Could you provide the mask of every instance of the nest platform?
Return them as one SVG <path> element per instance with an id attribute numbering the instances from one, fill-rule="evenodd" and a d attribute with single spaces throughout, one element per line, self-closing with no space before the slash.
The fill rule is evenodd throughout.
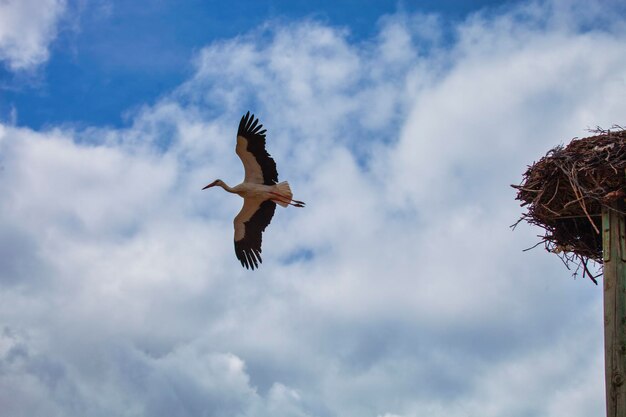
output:
<path id="1" fill-rule="evenodd" d="M 596 135 L 580 139 L 574 139 L 566 146 L 558 146 L 552 149 L 542 158 L 530 166 L 524 174 L 521 184 L 512 186 L 517 190 L 517 198 L 526 211 L 515 225 L 522 221 L 541 227 L 545 232 L 536 246 L 543 243 L 548 251 L 558 254 L 569 269 L 572 262 L 584 268 L 583 275 L 587 274 L 595 281 L 594 276 L 590 274 L 587 265 L 590 260 L 600 264 L 602 260 L 602 241 L 601 228 L 603 207 L 613 210 L 621 210 L 626 194 L 626 129 L 617 126 L 610 130 L 595 129 Z"/>

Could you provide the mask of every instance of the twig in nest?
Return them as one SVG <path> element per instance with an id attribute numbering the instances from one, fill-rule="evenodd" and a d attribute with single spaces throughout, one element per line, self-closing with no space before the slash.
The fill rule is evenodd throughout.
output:
<path id="1" fill-rule="evenodd" d="M 570 176 L 569 179 L 572 189 L 581 207 L 592 226 L 597 234 L 601 234 L 599 230 L 596 226 L 588 212 L 584 201 L 584 198 L 578 187 L 574 184 L 573 180 Z"/>
<path id="2" fill-rule="evenodd" d="M 585 272 L 587 275 L 592 281 L 595 285 L 598 285 L 598 283 L 595 276 L 592 275 L 594 274 L 591 274 L 587 267 L 587 262 L 586 260 L 581 258 L 581 262 L 584 268 L 583 276 L 584 278 Z"/>

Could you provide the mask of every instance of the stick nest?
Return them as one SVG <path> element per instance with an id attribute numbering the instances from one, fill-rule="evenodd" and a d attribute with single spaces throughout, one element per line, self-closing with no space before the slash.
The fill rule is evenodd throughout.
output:
<path id="1" fill-rule="evenodd" d="M 601 214 L 603 207 L 613 208 L 615 202 L 626 197 L 626 130 L 619 126 L 614 126 L 611 130 L 598 129 L 591 131 L 597 135 L 581 139 L 575 139 L 565 147 L 561 145 L 551 149 L 542 159 L 527 168 L 520 185 L 512 185 L 517 191 L 517 198 L 527 210 L 513 227 L 523 221 L 539 226 L 545 231 L 539 243 L 533 247 L 543 243 L 548 251 L 558 254 L 568 268 L 574 263 L 583 268 L 583 277 L 586 273 L 595 282 L 595 277 L 589 271 L 587 266 L 589 259 L 599 264 L 602 260 Z"/>

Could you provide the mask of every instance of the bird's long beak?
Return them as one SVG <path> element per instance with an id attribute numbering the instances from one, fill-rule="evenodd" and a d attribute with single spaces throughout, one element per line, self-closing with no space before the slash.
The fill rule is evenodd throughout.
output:
<path id="1" fill-rule="evenodd" d="M 211 187 L 215 186 L 217 182 L 215 181 L 202 188 L 202 190 L 204 190 Z"/>

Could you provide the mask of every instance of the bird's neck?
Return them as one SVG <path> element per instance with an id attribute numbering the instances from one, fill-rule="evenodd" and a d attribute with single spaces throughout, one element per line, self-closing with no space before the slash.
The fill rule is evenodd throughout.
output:
<path id="1" fill-rule="evenodd" d="M 219 184 L 224 190 L 231 193 L 235 193 L 234 189 L 226 184 L 224 183 L 220 184 Z"/>

